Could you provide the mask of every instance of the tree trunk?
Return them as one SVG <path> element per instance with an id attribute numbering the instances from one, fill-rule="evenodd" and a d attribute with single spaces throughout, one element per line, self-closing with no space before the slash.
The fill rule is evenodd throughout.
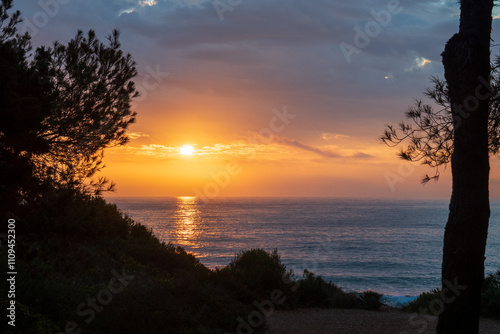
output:
<path id="1" fill-rule="evenodd" d="M 454 124 L 454 150 L 451 162 L 452 166 L 453 184 L 449 215 L 444 238 L 442 273 L 442 311 L 439 316 L 437 334 L 478 333 L 481 289 L 484 276 L 484 259 L 490 211 L 489 206 L 489 192 L 488 188 L 489 176 L 488 137 L 487 127 L 489 107 L 490 48 L 493 0 L 462 0 L 459 32 L 448 41 L 442 56 L 452 109 Z"/>

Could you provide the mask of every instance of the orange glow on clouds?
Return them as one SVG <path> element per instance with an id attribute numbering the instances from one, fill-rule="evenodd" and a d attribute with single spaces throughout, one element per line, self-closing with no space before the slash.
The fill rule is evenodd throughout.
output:
<path id="1" fill-rule="evenodd" d="M 184 155 L 181 151 L 187 144 L 170 145 L 147 143 L 139 145 L 139 141 L 151 141 L 151 136 L 139 136 L 126 146 L 108 150 L 106 175 L 118 184 L 118 196 L 200 196 L 210 198 L 217 196 L 270 196 L 399 197 L 412 197 L 419 194 L 423 197 L 429 197 L 429 190 L 434 197 L 447 197 L 449 193 L 449 178 L 445 172 L 440 182 L 433 182 L 424 188 L 419 183 L 420 177 L 430 170 L 415 164 L 415 171 L 401 178 L 397 176 L 403 171 L 393 149 L 388 148 L 375 142 L 365 142 L 356 140 L 347 135 L 318 133 L 318 145 L 311 145 L 283 136 L 272 136 L 264 143 L 257 133 L 250 132 L 243 138 L 230 140 L 226 142 L 201 145 L 191 140 L 192 155 Z M 395 183 L 392 187 L 388 185 L 389 180 Z M 199 137 L 199 143 L 203 142 L 203 138 Z M 392 175 L 396 175 L 396 179 L 391 179 Z"/>

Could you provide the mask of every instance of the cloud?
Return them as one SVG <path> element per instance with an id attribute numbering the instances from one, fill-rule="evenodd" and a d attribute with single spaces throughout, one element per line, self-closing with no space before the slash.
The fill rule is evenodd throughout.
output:
<path id="1" fill-rule="evenodd" d="M 143 156 L 147 156 L 151 158 L 160 159 L 171 159 L 179 155 L 180 155 L 179 147 L 171 147 L 163 145 L 153 144 L 148 145 L 143 145 L 139 147 L 128 146 L 122 147 L 114 148 L 109 151 L 112 153 L 125 154 L 129 154 Z"/>
<path id="2" fill-rule="evenodd" d="M 130 139 L 134 140 L 140 138 L 144 138 L 151 137 L 148 134 L 140 132 L 129 132 L 131 133 L 127 133 L 127 135 Z"/>
<path id="3" fill-rule="evenodd" d="M 266 145 L 258 143 L 251 143 L 244 141 L 237 141 L 227 144 L 219 143 L 208 146 L 199 147 L 195 144 L 190 145 L 195 148 L 193 157 L 209 160 L 219 159 L 220 160 L 245 159 L 274 160 L 280 160 L 293 156 L 293 151 L 287 149 L 276 145 Z M 123 147 L 119 147 L 110 149 L 111 154 L 119 154 L 145 156 L 154 159 L 166 160 L 183 158 L 180 152 L 180 146 L 173 146 L 157 144 L 148 144 L 150 145 L 134 146 L 128 145 Z"/>
<path id="4" fill-rule="evenodd" d="M 328 132 L 324 132 L 320 135 L 323 140 L 343 139 L 346 139 L 351 137 L 347 135 L 332 133 Z"/>
<path id="5" fill-rule="evenodd" d="M 432 63 L 432 61 L 423 57 L 415 57 L 414 63 L 409 67 L 404 71 L 406 71 L 411 72 L 409 71 L 414 71 L 422 69 L 426 67 L 426 65 L 428 65 Z"/>
<path id="6" fill-rule="evenodd" d="M 370 158 L 373 157 L 369 154 L 357 151 L 351 153 L 352 150 L 346 149 L 341 149 L 337 146 L 329 147 L 320 147 L 306 144 L 294 139 L 276 135 L 272 135 L 270 138 L 265 138 L 254 132 L 249 133 L 254 139 L 254 141 L 267 144 L 269 146 L 276 145 L 280 145 L 297 149 L 313 153 L 319 155 L 324 158 L 328 159 L 341 158 L 350 158 L 363 159 Z"/>
<path id="7" fill-rule="evenodd" d="M 224 13 L 224 21 L 220 20 L 212 0 L 156 0 L 153 6 L 141 6 L 140 0 L 111 0 L 94 2 L 71 1 L 61 6 L 58 14 L 50 18 L 46 26 L 40 28 L 34 41 L 35 45 L 48 44 L 56 38 L 64 42 L 76 34 L 77 29 L 95 29 L 102 38 L 114 28 L 120 28 L 123 49 L 131 54 L 137 62 L 139 84 L 148 73 L 147 68 L 158 68 L 170 73 L 169 80 L 158 89 L 150 92 L 140 106 L 139 117 L 144 123 L 154 123 L 158 118 L 168 114 L 169 120 L 183 117 L 187 109 L 193 110 L 193 119 L 207 123 L 213 122 L 213 114 L 193 105 L 202 105 L 205 97 L 222 99 L 233 110 L 223 111 L 234 124 L 223 124 L 238 134 L 246 131 L 244 118 L 260 119 L 267 117 L 268 107 L 286 104 L 298 112 L 302 123 L 293 130 L 300 131 L 305 128 L 319 132 L 327 123 L 330 133 L 344 133 L 354 137 L 360 134 L 372 139 L 376 136 L 374 124 L 382 124 L 399 119 L 406 106 L 426 88 L 430 75 L 442 75 L 441 54 L 446 42 L 458 29 L 459 4 L 455 1 L 429 0 L 416 1 L 400 0 L 403 12 L 392 16 L 389 23 L 348 65 L 339 47 L 340 42 L 354 43 L 355 27 L 364 28 L 367 23 L 374 20 L 372 12 L 386 11 L 388 0 L 379 0 L 351 2 L 339 0 L 245 0 Z M 37 1 L 19 1 L 14 4 L 32 21 L 34 14 L 42 10 Z M 431 61 L 415 70 L 407 71 L 414 66 L 416 58 Z M 496 39 L 499 32 L 495 29 L 491 38 Z M 158 136 L 159 131 L 150 132 L 151 136 Z M 371 134 L 365 131 L 369 126 L 373 129 Z M 155 106 L 149 106 L 150 101 L 155 101 Z M 290 137 L 299 137 L 295 131 Z M 130 13 L 118 14 L 131 9 Z"/>
<path id="8" fill-rule="evenodd" d="M 306 144 L 295 139 L 274 135 L 268 138 L 265 138 L 254 132 L 250 132 L 246 140 L 234 141 L 230 143 L 217 143 L 212 145 L 202 146 L 191 144 L 195 149 L 193 156 L 203 159 L 211 160 L 215 159 L 222 160 L 242 159 L 245 160 L 264 160 L 273 161 L 310 159 L 306 156 L 297 155 L 297 150 L 313 153 L 327 159 L 349 158 L 360 159 L 372 158 L 372 155 L 360 151 L 349 149 L 343 149 L 336 146 L 330 146 L 320 147 Z M 111 153 L 145 156 L 155 159 L 165 160 L 182 158 L 180 151 L 180 146 L 173 146 L 157 144 L 148 144 L 150 145 L 133 146 L 131 145 L 110 149 Z"/>
<path id="9" fill-rule="evenodd" d="M 340 42 L 353 43 L 356 26 L 361 27 L 374 19 L 371 13 L 386 10 L 388 1 L 382 0 L 371 1 L 364 4 L 341 1 L 319 0 L 314 2 L 298 0 L 260 0 L 233 2 L 232 9 L 225 12 L 222 23 L 211 0 L 192 0 L 122 1 L 115 0 L 99 3 L 71 2 L 61 7 L 61 13 L 50 20 L 48 27 L 56 31 L 68 31 L 68 23 L 83 30 L 91 27 L 104 34 L 116 27 L 121 28 L 123 45 L 142 64 L 154 65 L 156 61 L 177 76 L 171 83 L 186 91 L 202 85 L 219 94 L 229 94 L 235 89 L 252 93 L 289 94 L 295 96 L 299 92 L 313 96 L 353 97 L 361 93 L 368 98 L 387 94 L 386 87 L 375 82 L 387 73 L 392 73 L 401 80 L 407 68 L 413 65 L 416 56 L 434 61 L 439 59 L 444 43 L 455 31 L 456 21 L 457 4 L 440 1 L 401 2 L 403 13 L 392 16 L 390 22 L 353 61 L 354 66 L 348 66 L 339 47 Z M 41 8 L 35 3 L 21 3 L 21 7 L 28 17 Z M 400 90 L 415 86 L 414 78 L 407 77 L 404 84 L 398 84 Z M 218 75 L 220 80 L 213 80 L 213 75 Z M 425 80 L 427 73 L 419 73 Z"/>
<path id="10" fill-rule="evenodd" d="M 158 2 L 154 0 L 146 0 L 144 1 L 139 1 L 139 5 L 142 7 L 149 6 L 154 6 L 158 4 Z"/>
<path id="11" fill-rule="evenodd" d="M 351 158 L 364 159 L 369 159 L 374 157 L 375 156 L 366 153 L 360 152 L 356 152 L 350 156 Z"/>
<path id="12" fill-rule="evenodd" d="M 292 147 L 311 152 L 318 154 L 323 157 L 328 158 L 337 158 L 342 156 L 339 153 L 323 149 L 313 146 L 302 143 L 294 139 L 287 138 L 274 135 L 272 138 L 273 143 L 282 145 Z"/>

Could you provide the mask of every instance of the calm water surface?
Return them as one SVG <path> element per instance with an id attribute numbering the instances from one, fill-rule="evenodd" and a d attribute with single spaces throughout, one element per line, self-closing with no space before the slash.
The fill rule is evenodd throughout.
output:
<path id="1" fill-rule="evenodd" d="M 188 251 L 192 252 L 206 265 L 211 268 L 227 265 L 238 251 L 251 248 L 278 249 L 284 263 L 300 275 L 306 268 L 344 288 L 360 291 L 371 289 L 392 296 L 415 295 L 439 286 L 442 242 L 448 210 L 448 200 L 398 200 L 364 199 L 302 198 L 216 198 L 206 204 L 194 197 L 160 198 L 130 198 L 110 198 L 110 202 L 116 203 L 120 209 L 137 221 L 151 227 L 161 240 L 183 246 Z M 492 211 L 487 249 L 486 272 L 493 272 L 500 268 L 500 200 L 493 200 L 491 204 Z"/>

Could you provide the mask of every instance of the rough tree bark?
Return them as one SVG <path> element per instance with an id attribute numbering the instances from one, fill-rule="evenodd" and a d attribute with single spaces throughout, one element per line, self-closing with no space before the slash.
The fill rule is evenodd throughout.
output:
<path id="1" fill-rule="evenodd" d="M 442 272 L 442 291 L 443 310 L 440 314 L 437 329 L 438 334 L 478 333 L 481 288 L 484 277 L 484 258 L 490 212 L 489 205 L 489 167 L 487 123 L 488 119 L 490 62 L 490 36 L 491 32 L 493 0 L 462 0 L 459 32 L 447 42 L 442 58 L 452 106 L 452 113 L 454 121 L 454 150 L 451 162 L 452 166 L 453 186 L 444 240 Z"/>

